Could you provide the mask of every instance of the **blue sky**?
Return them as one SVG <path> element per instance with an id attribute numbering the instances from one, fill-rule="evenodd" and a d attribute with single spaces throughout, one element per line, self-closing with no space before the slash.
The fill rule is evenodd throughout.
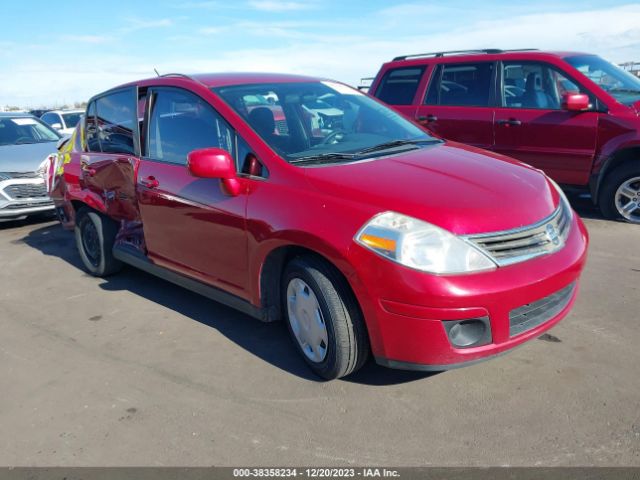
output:
<path id="1" fill-rule="evenodd" d="M 255 0 L 182 0 L 149 2 L 112 0 L 107 2 L 32 0 L 3 2 L 0 36 L 0 103 L 32 107 L 85 100 L 94 94 L 121 83 L 153 75 L 153 67 L 161 72 L 248 71 L 281 71 L 325 76 L 354 84 L 361 78 L 375 74 L 380 64 L 395 55 L 444 49 L 533 47 L 545 49 L 586 51 L 596 53 L 616 62 L 640 60 L 640 3 L 628 1 L 538 1 L 534 2 L 453 0 L 446 2 L 413 1 Z"/>

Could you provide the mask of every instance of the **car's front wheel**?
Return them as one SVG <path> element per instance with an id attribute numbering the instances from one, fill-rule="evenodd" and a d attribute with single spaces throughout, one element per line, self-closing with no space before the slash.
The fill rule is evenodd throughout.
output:
<path id="1" fill-rule="evenodd" d="M 109 218 L 88 208 L 81 208 L 76 215 L 75 237 L 78 250 L 82 261 L 88 272 L 95 276 L 102 277 L 114 274 L 122 268 L 122 263 L 113 257 L 112 251 L 118 229 L 116 223 Z"/>
<path id="2" fill-rule="evenodd" d="M 296 347 L 312 370 L 320 376 L 329 380 L 343 377 L 359 369 L 367 359 L 369 348 L 367 334 L 362 315 L 353 294 L 340 274 L 329 264 L 313 256 L 304 256 L 293 259 L 286 267 L 282 281 L 283 308 L 290 333 Z"/>
<path id="3" fill-rule="evenodd" d="M 636 164 L 626 164 L 617 168 L 608 175 L 602 188 L 599 200 L 600 207 L 604 216 L 611 219 L 622 219 L 632 223 L 640 224 L 640 166 Z"/>

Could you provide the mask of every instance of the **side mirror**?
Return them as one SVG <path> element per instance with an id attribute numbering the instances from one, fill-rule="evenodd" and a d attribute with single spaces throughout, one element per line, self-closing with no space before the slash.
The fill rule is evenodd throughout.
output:
<path id="1" fill-rule="evenodd" d="M 52 122 L 51 127 L 57 130 L 63 129 L 62 128 L 62 127 L 61 123 L 59 123 L 55 122 L 57 123 L 53 123 Z"/>
<path id="2" fill-rule="evenodd" d="M 241 188 L 240 182 L 236 176 L 234 162 L 230 155 L 226 150 L 218 148 L 205 148 L 191 151 L 187 157 L 187 167 L 192 176 L 203 178 L 215 178 L 220 179 L 223 186 L 228 194 L 232 196 L 236 196 L 240 194 Z"/>
<path id="3" fill-rule="evenodd" d="M 562 109 L 569 111 L 584 111 L 589 108 L 590 102 L 588 95 L 579 93 L 574 93 L 571 92 L 563 94 L 562 100 Z"/>

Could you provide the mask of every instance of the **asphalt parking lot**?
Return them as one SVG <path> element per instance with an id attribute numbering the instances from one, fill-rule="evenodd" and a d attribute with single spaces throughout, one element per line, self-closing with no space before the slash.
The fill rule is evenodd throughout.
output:
<path id="1" fill-rule="evenodd" d="M 577 201 L 578 212 L 586 218 L 592 244 L 580 296 L 572 313 L 546 336 L 493 361 L 435 375 L 387 370 L 370 363 L 349 379 L 323 383 L 313 377 L 295 352 L 283 324 L 265 324 L 131 268 L 107 280 L 92 278 L 82 271 L 72 235 L 50 221 L 26 221 L 0 225 L 0 464 L 13 466 L 190 465 L 361 465 L 502 465 L 521 466 L 546 465 L 640 465 L 640 227 L 602 220 L 586 201 Z"/>

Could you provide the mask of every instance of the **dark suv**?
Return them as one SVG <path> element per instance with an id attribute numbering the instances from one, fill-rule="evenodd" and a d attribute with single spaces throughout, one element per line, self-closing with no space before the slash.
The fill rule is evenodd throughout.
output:
<path id="1" fill-rule="evenodd" d="M 371 86 L 370 93 L 440 136 L 507 155 L 541 169 L 559 183 L 567 187 L 588 188 L 593 199 L 607 218 L 622 218 L 633 223 L 640 223 L 640 79 L 597 56 L 582 53 L 487 49 L 471 51 L 442 52 L 401 56 L 383 65 Z"/>

